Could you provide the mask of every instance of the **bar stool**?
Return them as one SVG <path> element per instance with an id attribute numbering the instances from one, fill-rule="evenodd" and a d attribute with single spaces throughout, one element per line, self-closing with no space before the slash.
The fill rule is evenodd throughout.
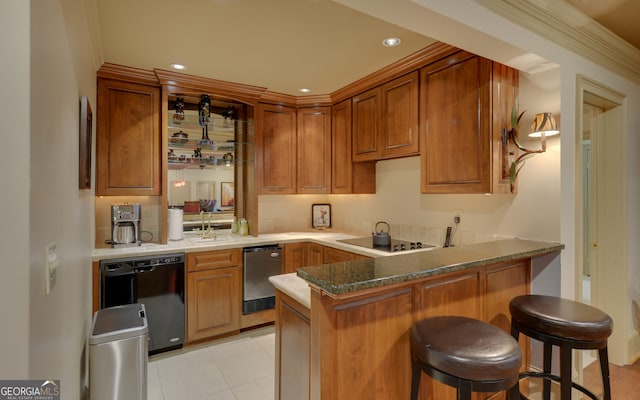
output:
<path id="1" fill-rule="evenodd" d="M 557 297 L 540 295 L 523 295 L 512 299 L 509 306 L 512 322 L 512 335 L 517 341 L 520 332 L 543 343 L 543 373 L 525 372 L 521 374 L 521 378 L 528 377 L 536 377 L 543 378 L 543 399 L 550 400 L 551 380 L 561 383 L 561 400 L 571 400 L 571 389 L 575 388 L 594 400 L 598 400 L 594 393 L 582 386 L 572 381 L 572 349 L 589 350 L 598 350 L 604 393 L 604 400 L 611 400 L 611 395 L 608 360 L 607 341 L 612 332 L 612 319 L 605 313 L 594 307 L 574 301 Z M 560 347 L 560 376 L 551 374 L 552 351 L 554 345 Z"/>
<path id="2" fill-rule="evenodd" d="M 458 400 L 471 400 L 471 392 L 487 392 L 508 391 L 509 400 L 516 400 L 520 398 L 518 382 L 522 356 L 516 340 L 504 331 L 490 324 L 466 317 L 444 316 L 427 318 L 416 323 L 412 326 L 411 339 L 412 376 L 411 399 L 418 400 L 421 372 L 425 372 L 434 379 L 457 389 Z"/>

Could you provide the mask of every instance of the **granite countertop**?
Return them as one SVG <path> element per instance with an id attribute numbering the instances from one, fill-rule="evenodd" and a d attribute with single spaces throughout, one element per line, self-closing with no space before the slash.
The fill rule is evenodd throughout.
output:
<path id="1" fill-rule="evenodd" d="M 449 273 L 500 262 L 532 257 L 562 250 L 565 246 L 559 243 L 517 239 L 505 239 L 495 241 L 445 248 L 438 248 L 426 251 L 407 254 L 403 253 L 393 256 L 359 260 L 299 268 L 296 275 L 331 296 L 337 296 L 357 291 Z"/>

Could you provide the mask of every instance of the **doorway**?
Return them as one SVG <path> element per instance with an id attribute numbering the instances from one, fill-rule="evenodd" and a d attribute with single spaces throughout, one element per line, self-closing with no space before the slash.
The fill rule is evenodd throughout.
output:
<path id="1" fill-rule="evenodd" d="M 627 175 L 626 136 L 625 127 L 626 104 L 624 96 L 583 76 L 578 76 L 577 88 L 578 122 L 577 170 L 580 175 L 575 183 L 580 186 L 576 192 L 581 195 L 580 205 L 576 210 L 578 227 L 576 231 L 576 258 L 578 262 L 576 270 L 576 288 L 577 298 L 606 312 L 613 318 L 615 328 L 609 340 L 609 358 L 612 363 L 622 365 L 628 363 L 628 352 L 627 331 L 629 315 L 629 304 L 628 289 L 627 244 L 627 194 L 626 189 Z"/>

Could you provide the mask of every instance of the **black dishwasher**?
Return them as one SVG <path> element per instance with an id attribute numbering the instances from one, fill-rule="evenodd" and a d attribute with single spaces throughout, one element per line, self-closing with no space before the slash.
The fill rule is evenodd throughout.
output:
<path id="1" fill-rule="evenodd" d="M 141 303 L 145 305 L 149 331 L 149 355 L 182 347 L 184 342 L 185 330 L 184 281 L 184 254 L 171 254 L 152 256 L 104 260 L 100 262 L 101 284 L 100 308 L 106 308 L 126 304 Z"/>
<path id="2" fill-rule="evenodd" d="M 278 245 L 266 245 L 264 246 L 248 247 L 243 249 L 243 314 L 248 314 L 268 309 L 275 308 L 275 288 L 268 280 L 269 276 L 282 274 L 282 248 Z"/>

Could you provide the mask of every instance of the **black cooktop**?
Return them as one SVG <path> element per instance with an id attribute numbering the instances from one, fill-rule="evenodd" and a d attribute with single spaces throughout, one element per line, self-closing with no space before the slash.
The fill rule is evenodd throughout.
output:
<path id="1" fill-rule="evenodd" d="M 395 239 L 391 239 L 390 245 L 384 246 L 373 245 L 373 236 L 368 237 L 363 237 L 359 238 L 338 240 L 338 242 L 359 246 L 376 250 L 391 252 L 397 252 L 435 247 L 421 242 L 412 242 Z"/>

